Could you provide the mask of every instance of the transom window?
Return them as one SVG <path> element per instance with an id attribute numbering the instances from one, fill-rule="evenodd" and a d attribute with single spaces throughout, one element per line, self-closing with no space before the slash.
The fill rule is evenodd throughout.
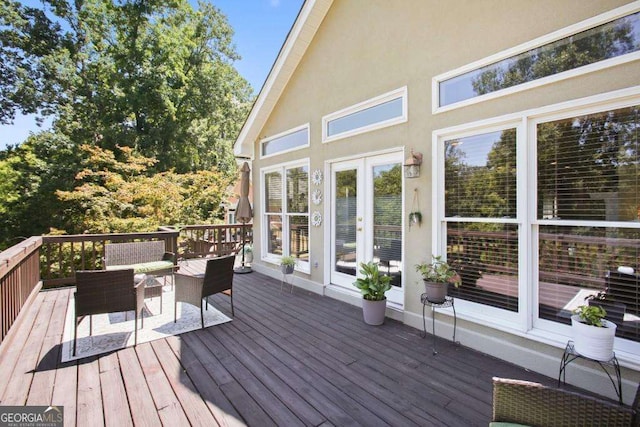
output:
<path id="1" fill-rule="evenodd" d="M 267 261 L 277 262 L 282 256 L 294 256 L 297 260 L 297 268 L 309 272 L 309 172 L 308 161 L 299 163 L 274 167 L 263 170 L 264 236 L 263 252 Z"/>
<path id="2" fill-rule="evenodd" d="M 261 148 L 261 156 L 266 157 L 310 146 L 309 145 L 309 125 L 307 124 L 300 127 L 296 128 L 266 139 L 262 140 L 260 144 Z"/>
<path id="3" fill-rule="evenodd" d="M 389 126 L 407 121 L 407 89 L 404 87 L 339 111 L 323 117 L 323 142 L 327 142 Z"/>
<path id="4" fill-rule="evenodd" d="M 601 23 L 595 27 L 591 19 L 561 32 L 565 35 L 545 36 L 495 56 L 444 74 L 435 78 L 437 93 L 436 104 L 438 108 L 456 104 L 467 105 L 472 99 L 507 89 L 538 81 L 543 85 L 542 79 L 564 73 L 569 78 L 568 71 L 577 70 L 571 75 L 591 71 L 606 66 L 605 61 L 620 58 L 616 63 L 637 59 L 638 55 L 632 56 L 628 54 L 640 53 L 640 13 L 637 6 L 633 7 L 626 6 L 594 18 Z M 522 53 L 513 54 L 513 50 L 518 50 Z M 582 31 L 574 29 L 583 27 Z"/>
<path id="5" fill-rule="evenodd" d="M 617 325 L 617 348 L 635 355 L 640 349 L 640 183 L 640 101 L 632 105 L 608 108 L 531 120 L 525 115 L 513 125 L 457 135 L 444 133 L 439 138 L 440 177 L 438 181 L 440 230 L 437 245 L 462 276 L 462 286 L 454 291 L 462 309 L 498 325 L 528 331 L 532 326 L 527 319 L 533 319 L 533 328 L 566 336 L 572 312 L 577 306 L 589 303 L 589 296 L 600 294 L 613 302 L 609 316 Z M 519 130 L 528 122 L 529 131 Z"/>

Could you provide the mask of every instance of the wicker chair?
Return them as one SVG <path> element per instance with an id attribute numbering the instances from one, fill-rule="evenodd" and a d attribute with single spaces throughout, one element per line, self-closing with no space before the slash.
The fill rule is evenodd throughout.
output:
<path id="1" fill-rule="evenodd" d="M 92 315 L 105 313 L 122 312 L 133 310 L 135 314 L 134 331 L 134 345 L 137 344 L 137 326 L 138 314 L 142 319 L 142 312 L 144 304 L 144 283 L 134 284 L 134 270 L 128 270 L 100 271 L 77 271 L 75 275 L 76 291 L 74 295 L 75 301 L 74 340 L 73 355 L 76 356 L 77 329 L 84 316 L 89 316 L 90 328 L 90 336 L 92 332 Z"/>
<path id="2" fill-rule="evenodd" d="M 608 401 L 566 390 L 546 386 L 533 382 L 493 377 L 493 415 L 492 426 L 502 423 L 515 423 L 534 426 L 638 426 L 640 422 L 637 412 L 640 398 L 640 386 L 632 407 L 624 406 Z"/>
<path id="3" fill-rule="evenodd" d="M 204 322 L 203 299 L 206 300 L 206 307 L 208 310 L 208 297 L 217 293 L 223 293 L 230 297 L 231 310 L 232 316 L 234 316 L 232 287 L 233 283 L 235 255 L 208 259 L 206 267 L 205 274 L 196 276 L 177 273 L 175 275 L 175 283 L 174 324 L 177 320 L 177 302 L 185 302 L 200 307 L 202 328 L 204 328 Z"/>

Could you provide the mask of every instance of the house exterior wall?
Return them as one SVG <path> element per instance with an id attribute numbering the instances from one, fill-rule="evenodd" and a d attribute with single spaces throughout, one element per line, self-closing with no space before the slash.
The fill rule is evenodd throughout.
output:
<path id="1" fill-rule="evenodd" d="M 321 169 L 326 175 L 326 161 L 398 147 L 404 148 L 404 158 L 412 148 L 424 155 L 421 176 L 416 179 L 406 179 L 404 192 L 405 218 L 411 204 L 414 188 L 418 189 L 423 218 L 422 227 L 404 228 L 405 244 L 404 256 L 405 310 L 392 316 L 418 328 L 422 328 L 422 306 L 419 299 L 424 285 L 412 266 L 427 259 L 432 252 L 434 214 L 429 208 L 433 200 L 432 157 L 433 131 L 640 85 L 640 61 L 634 61 L 441 113 L 432 113 L 432 77 L 444 73 L 629 3 L 621 0 L 482 0 L 427 1 L 423 0 L 335 0 L 317 33 L 260 134 L 260 138 L 266 138 L 307 123 L 310 127 L 310 147 L 261 159 L 259 141 L 255 142 L 255 159 L 252 166 L 254 183 L 260 183 L 260 169 L 304 158 L 309 158 L 309 170 Z M 558 345 L 532 340 L 523 335 L 489 328 L 458 316 L 458 338 L 464 344 L 552 376 L 556 376 L 562 350 Z M 327 143 L 322 143 L 322 116 L 405 86 L 408 92 L 408 122 Z M 326 253 L 328 234 L 323 227 L 310 227 L 311 274 L 295 273 L 301 285 L 322 292 L 329 280 Z M 258 271 L 278 273 L 280 267 L 259 260 L 264 223 L 261 217 L 262 193 L 255 190 L 254 265 Z M 603 378 L 588 364 L 576 367 L 584 376 L 572 379 L 577 385 L 608 393 L 597 385 Z M 625 401 L 631 401 L 630 393 L 640 377 L 637 366 L 630 362 L 623 369 Z M 450 336 L 452 322 L 448 316 L 438 316 L 438 335 Z M 326 199 L 320 207 L 324 217 L 328 214 Z"/>

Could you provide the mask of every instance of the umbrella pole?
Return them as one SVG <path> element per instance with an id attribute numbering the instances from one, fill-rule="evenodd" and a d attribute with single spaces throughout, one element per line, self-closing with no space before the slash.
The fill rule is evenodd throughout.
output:
<path id="1" fill-rule="evenodd" d="M 234 272 L 238 274 L 242 274 L 251 273 L 252 271 L 251 267 L 245 266 L 245 246 L 246 242 L 245 233 L 245 228 L 246 224 L 244 223 L 243 222 L 242 229 L 242 265 L 234 270 Z"/>

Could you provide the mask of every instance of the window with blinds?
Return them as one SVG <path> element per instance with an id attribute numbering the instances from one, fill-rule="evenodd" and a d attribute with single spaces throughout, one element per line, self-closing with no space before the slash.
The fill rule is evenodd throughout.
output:
<path id="1" fill-rule="evenodd" d="M 444 185 L 446 234 L 447 238 L 447 260 L 460 274 L 463 286 L 451 292 L 455 297 L 512 311 L 518 311 L 518 227 L 515 223 L 517 202 L 516 195 L 516 130 L 512 128 L 503 130 L 444 141 L 445 152 Z"/>
<path id="2" fill-rule="evenodd" d="M 298 259 L 298 267 L 307 268 L 309 260 L 309 168 L 307 163 L 303 164 L 272 167 L 263 173 L 264 196 L 265 250 L 267 258 L 271 257 L 275 262 L 280 256 L 289 255 Z"/>
<path id="3" fill-rule="evenodd" d="M 640 324 L 638 276 L 640 257 L 640 229 L 629 226 L 640 221 L 640 107 L 634 106 L 625 108 L 537 124 L 537 217 L 540 224 L 539 235 L 539 317 L 569 324 L 571 312 L 577 305 L 589 303 L 585 298 L 599 293 L 611 303 L 610 315 L 618 314 L 614 322 L 618 324 L 617 335 L 638 341 Z"/>

